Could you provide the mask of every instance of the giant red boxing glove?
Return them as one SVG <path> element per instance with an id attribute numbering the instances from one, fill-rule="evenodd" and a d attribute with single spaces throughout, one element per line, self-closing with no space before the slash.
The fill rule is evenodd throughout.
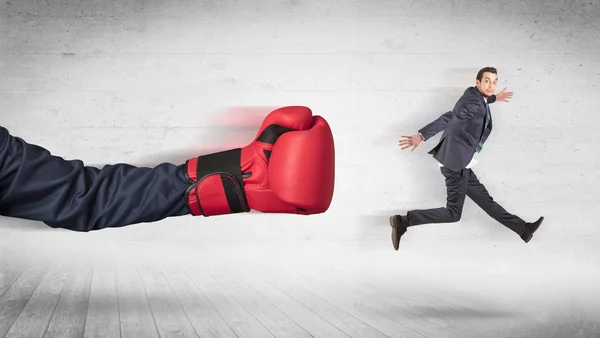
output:
<path id="1" fill-rule="evenodd" d="M 209 216 L 245 212 L 252 210 L 268 213 L 316 214 L 325 212 L 329 208 L 333 195 L 335 158 L 333 137 L 329 126 L 325 119 L 320 116 L 314 116 L 309 108 L 301 106 L 291 106 L 275 109 L 265 118 L 253 142 L 242 148 L 238 148 L 188 159 L 183 167 L 188 178 L 194 184 L 185 192 L 191 214 Z"/>

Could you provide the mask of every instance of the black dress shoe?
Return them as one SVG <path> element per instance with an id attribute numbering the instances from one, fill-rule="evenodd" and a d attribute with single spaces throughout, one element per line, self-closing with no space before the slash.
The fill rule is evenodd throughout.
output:
<path id="1" fill-rule="evenodd" d="M 531 239 L 536 230 L 539 228 L 544 219 L 544 217 L 543 216 L 533 223 L 527 223 L 525 224 L 525 228 L 521 237 L 525 242 L 526 243 L 528 243 Z"/>
<path id="2" fill-rule="evenodd" d="M 397 251 L 399 248 L 399 244 L 400 238 L 407 230 L 407 224 L 405 224 L 403 219 L 402 217 L 398 215 L 393 215 L 395 216 L 390 216 L 389 221 L 392 228 L 392 232 L 391 236 L 394 249 Z"/>

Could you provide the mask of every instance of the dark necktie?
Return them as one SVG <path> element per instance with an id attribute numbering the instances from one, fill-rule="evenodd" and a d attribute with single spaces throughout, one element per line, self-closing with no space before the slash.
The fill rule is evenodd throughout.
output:
<path id="1" fill-rule="evenodd" d="M 484 128 L 484 132 L 487 127 L 491 118 L 491 113 L 489 105 L 485 105 L 487 106 L 487 111 Z M 480 140 L 479 144 L 477 147 L 477 152 L 480 152 L 483 146 L 483 136 Z"/>

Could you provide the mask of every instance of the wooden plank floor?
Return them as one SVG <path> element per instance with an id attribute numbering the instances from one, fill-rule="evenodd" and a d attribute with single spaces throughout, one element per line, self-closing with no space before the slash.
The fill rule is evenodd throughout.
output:
<path id="1" fill-rule="evenodd" d="M 319 253 L 304 254 L 268 259 L 259 256 L 233 263 L 235 259 L 207 260 L 194 264 L 186 261 L 179 264 L 136 259 L 114 260 L 24 259 L 13 252 L 0 258 L 0 337 L 305 337 L 516 337 L 556 337 L 560 336 L 598 337 L 599 323 L 581 316 L 577 324 L 565 318 L 558 320 L 561 314 L 575 313 L 581 304 L 562 302 L 566 308 L 551 308 L 545 302 L 527 308 L 528 299 L 523 299 L 520 306 L 519 297 L 507 298 L 500 289 L 490 292 L 496 285 L 463 288 L 447 279 L 432 279 L 418 273 L 419 269 L 388 270 L 382 256 L 348 254 L 346 260 L 334 255 L 315 261 Z M 197 253 L 197 257 L 218 257 L 223 255 L 215 251 L 212 255 L 208 251 Z"/>

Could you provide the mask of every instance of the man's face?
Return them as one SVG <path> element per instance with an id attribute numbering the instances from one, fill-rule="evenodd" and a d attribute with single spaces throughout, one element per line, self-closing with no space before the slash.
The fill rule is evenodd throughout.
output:
<path id="1" fill-rule="evenodd" d="M 497 81 L 498 78 L 496 74 L 488 72 L 484 72 L 482 77 L 482 81 L 476 80 L 476 85 L 479 90 L 484 96 L 488 97 L 494 94 L 496 89 Z"/>

